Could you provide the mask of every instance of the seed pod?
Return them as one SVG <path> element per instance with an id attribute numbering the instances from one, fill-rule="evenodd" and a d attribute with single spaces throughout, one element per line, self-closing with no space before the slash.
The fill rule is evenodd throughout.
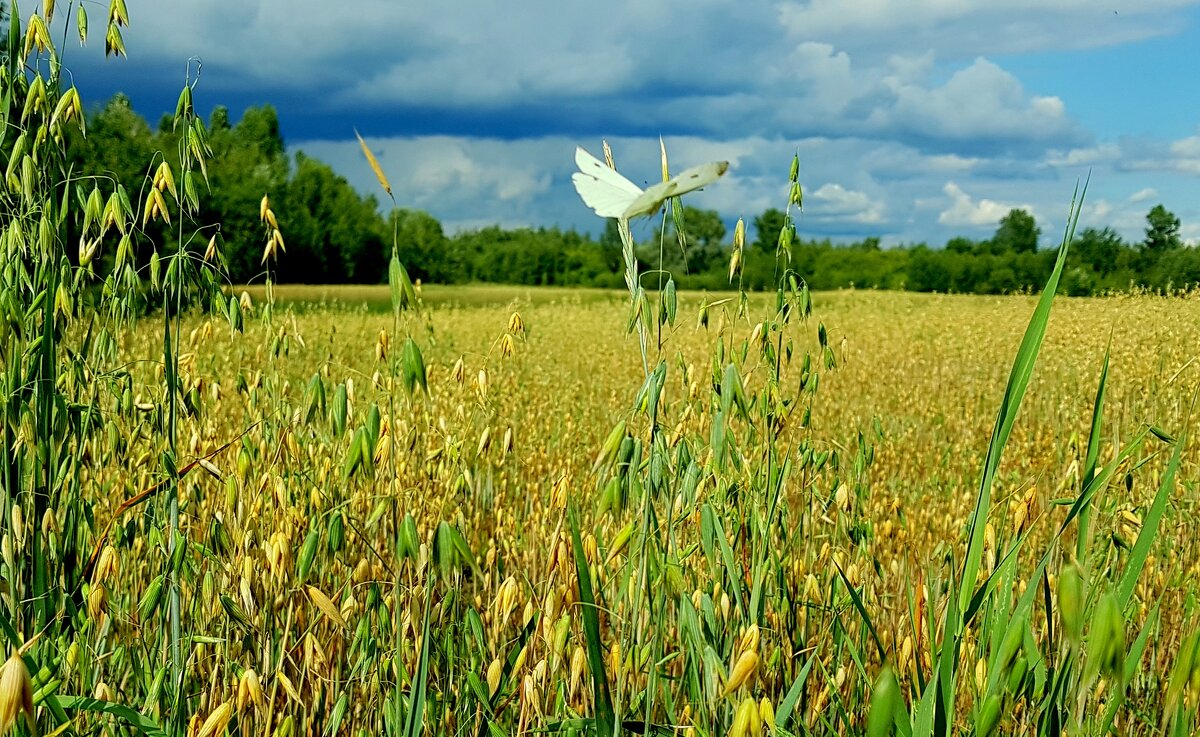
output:
<path id="1" fill-rule="evenodd" d="M 148 622 L 157 608 L 162 598 L 165 581 L 165 574 L 160 574 L 151 581 L 138 604 L 138 618 L 140 623 L 144 624 Z"/>
<path id="2" fill-rule="evenodd" d="M 263 708 L 265 701 L 261 683 L 255 670 L 246 668 L 239 681 L 238 698 L 238 711 L 243 712 L 250 703 L 259 709 Z"/>
<path id="3" fill-rule="evenodd" d="M 211 568 L 206 571 L 201 583 L 201 589 L 202 599 L 205 604 L 210 603 L 214 601 L 217 595 L 215 577 Z"/>
<path id="4" fill-rule="evenodd" d="M 759 657 L 756 651 L 748 650 L 740 654 L 730 674 L 729 678 L 721 696 L 726 696 L 734 692 L 749 681 L 754 675 L 759 664 Z"/>
<path id="5" fill-rule="evenodd" d="M 500 681 L 502 673 L 503 665 L 499 658 L 495 658 L 489 665 L 486 674 L 486 679 L 489 691 L 489 696 L 495 696 L 500 685 Z"/>
<path id="6" fill-rule="evenodd" d="M 331 516 L 329 525 L 328 546 L 330 553 L 336 554 L 343 549 L 345 541 L 345 528 L 343 516 L 340 510 L 336 510 Z"/>
<path id="7" fill-rule="evenodd" d="M 761 727 L 760 718 L 757 704 L 752 697 L 746 697 L 739 705 L 735 715 L 734 721 L 729 733 L 729 737 L 757 737 Z"/>
<path id="8" fill-rule="evenodd" d="M 618 532 L 609 548 L 609 552 L 604 565 L 609 565 L 616 557 L 620 555 L 630 540 L 634 529 L 634 523 L 630 522 Z"/>
<path id="9" fill-rule="evenodd" d="M 1123 664 L 1125 648 L 1124 617 L 1114 594 L 1110 591 L 1102 596 L 1093 615 L 1088 638 L 1088 670 L 1102 672 L 1114 678 L 1120 678 L 1123 674 Z"/>
<path id="10" fill-rule="evenodd" d="M 670 325 L 674 326 L 676 320 L 677 310 L 677 292 L 676 285 L 673 278 L 669 278 L 664 291 L 663 299 L 663 303 L 666 320 Z"/>
<path id="11" fill-rule="evenodd" d="M 98 620 L 107 615 L 108 603 L 108 594 L 106 586 L 102 583 L 95 583 L 90 587 L 87 599 L 87 608 L 90 617 Z"/>
<path id="12" fill-rule="evenodd" d="M 509 332 L 516 335 L 524 335 L 525 331 L 525 325 L 522 317 L 519 312 L 514 311 L 510 316 L 507 326 Z"/>
<path id="13" fill-rule="evenodd" d="M 336 437 L 341 437 L 345 432 L 349 411 L 349 402 L 347 385 L 343 383 L 339 385 L 335 391 L 335 395 L 331 415 L 331 421 L 333 432 Z"/>
<path id="14" fill-rule="evenodd" d="M 764 696 L 759 703 L 759 715 L 762 722 L 767 728 L 767 729 L 773 736 L 776 732 L 775 711 L 770 699 Z"/>
<path id="15" fill-rule="evenodd" d="M 568 683 L 568 693 L 573 696 L 580 685 L 586 668 L 586 655 L 584 649 L 577 645 L 572 654 L 570 666 L 570 671 Z"/>
<path id="16" fill-rule="evenodd" d="M 343 629 L 348 629 L 348 626 L 340 611 L 326 595 L 316 587 L 310 585 L 306 587 L 306 591 L 311 601 L 329 620 Z"/>
<path id="17" fill-rule="evenodd" d="M 348 693 L 342 693 L 335 704 L 329 718 L 329 733 L 335 735 L 340 733 L 339 729 L 348 709 Z"/>
<path id="18" fill-rule="evenodd" d="M 19 715 L 24 715 L 29 732 L 36 735 L 32 680 L 22 657 L 19 652 L 14 651 L 0 672 L 0 732 L 7 732 Z"/>
<path id="19" fill-rule="evenodd" d="M 420 348 L 411 337 L 406 340 L 402 350 L 401 366 L 402 372 L 402 377 L 407 393 L 411 395 L 417 387 L 428 393 L 427 373 L 424 360 Z"/>
<path id="20" fill-rule="evenodd" d="M 240 605 L 230 596 L 226 594 L 222 594 L 219 598 L 220 603 L 226 614 L 240 626 L 246 629 L 252 629 L 252 624 L 248 616 Z"/>
<path id="21" fill-rule="evenodd" d="M 1059 613 L 1064 632 L 1073 646 L 1078 646 L 1082 630 L 1082 625 L 1084 598 L 1084 582 L 1077 564 L 1070 563 L 1060 571 L 1057 581 L 1057 586 Z"/>
<path id="22" fill-rule="evenodd" d="M 406 514 L 404 519 L 401 524 L 398 537 L 398 552 L 401 557 L 416 560 L 419 554 L 420 540 L 415 521 L 411 514 Z"/>
<path id="23" fill-rule="evenodd" d="M 98 583 L 102 583 L 110 580 L 117 575 L 119 568 L 119 563 L 117 553 L 115 549 L 112 545 L 105 545 L 101 553 L 95 570 L 93 576 L 93 580 Z"/>
<path id="24" fill-rule="evenodd" d="M 196 737 L 214 737 L 223 733 L 233 714 L 233 704 L 229 700 L 219 705 L 209 716 L 203 723 Z"/>
<path id="25" fill-rule="evenodd" d="M 976 717 L 976 736 L 981 737 L 990 737 L 995 731 L 999 724 L 1001 712 L 1002 700 L 999 694 L 991 694 L 984 702 Z"/>
<path id="26" fill-rule="evenodd" d="M 1008 674 L 1006 686 L 1006 692 L 1014 699 L 1019 696 L 1025 677 L 1028 671 L 1028 662 L 1024 655 L 1020 655 L 1016 660 Z"/>
<path id="27" fill-rule="evenodd" d="M 1024 640 L 1024 634 L 1027 627 L 1025 617 L 1021 616 L 1011 620 L 1000 649 L 999 666 L 1002 673 L 1007 673 L 1016 659 Z"/>
<path id="28" fill-rule="evenodd" d="M 886 665 L 878 677 L 872 693 L 866 731 L 867 737 L 887 737 L 893 734 L 895 713 L 900 703 L 900 692 L 898 683 L 891 668 Z"/>
<path id="29" fill-rule="evenodd" d="M 761 639 L 760 630 L 757 624 L 753 624 L 744 631 L 739 639 L 738 646 L 739 651 L 744 651 L 751 650 L 757 652 Z"/>
<path id="30" fill-rule="evenodd" d="M 301 548 L 300 554 L 297 560 L 297 580 L 303 583 L 311 569 L 319 540 L 319 536 L 318 531 L 314 528 L 308 534 Z"/>

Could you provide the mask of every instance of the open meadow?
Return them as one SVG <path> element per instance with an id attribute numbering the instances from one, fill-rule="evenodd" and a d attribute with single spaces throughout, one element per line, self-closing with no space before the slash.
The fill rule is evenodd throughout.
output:
<path id="1" fill-rule="evenodd" d="M 89 441 L 80 492 L 94 507 L 96 533 L 112 520 L 111 553 L 101 618 L 71 650 L 74 669 L 62 686 L 90 692 L 101 688 L 157 718 L 167 631 L 157 626 L 164 571 L 175 564 L 182 589 L 182 642 L 194 731 L 212 717 L 243 734 L 397 733 L 422 691 L 425 732 L 513 734 L 544 728 L 582 730 L 602 716 L 636 733 L 759 735 L 769 722 L 785 734 L 845 734 L 863 731 L 876 694 L 895 689 L 907 721 L 932 673 L 961 566 L 997 410 L 1036 298 L 920 295 L 855 291 L 813 295 L 813 317 L 763 334 L 771 299 L 752 294 L 741 317 L 735 295 L 702 313 L 700 295 L 679 295 L 676 320 L 648 350 L 663 359 L 661 388 L 649 399 L 637 335 L 627 335 L 627 294 L 565 290 L 426 288 L 424 311 L 403 321 L 420 345 L 425 374 L 406 390 L 404 339 L 396 334 L 386 288 L 277 288 L 267 324 L 262 290 L 241 300 L 244 333 L 215 318 L 185 320 L 178 351 L 186 408 L 179 418 L 180 464 L 204 456 L 181 480 L 180 533 L 189 542 L 181 563 L 171 564 L 153 512 L 160 500 L 118 515 L 118 504 L 163 480 L 163 396 L 134 392 L 107 402 L 108 431 Z M 976 583 L 996 585 L 963 634 L 951 713 L 965 733 L 1034 733 L 1052 705 L 1093 734 L 1123 680 L 1127 699 L 1111 714 L 1121 734 L 1156 734 L 1164 714 L 1196 710 L 1189 669 L 1176 695 L 1167 686 L 1184 640 L 1194 648 L 1197 539 L 1194 443 L 1188 443 L 1164 507 L 1151 511 L 1172 447 L 1144 429 L 1181 437 L 1199 378 L 1200 300 L 1133 296 L 1056 301 L 1040 358 L 996 476 Z M 1078 518 L 1056 535 L 1083 488 L 1096 391 L 1110 334 L 1112 345 L 1097 460 L 1104 483 L 1093 489 L 1088 542 L 1077 544 Z M 162 370 L 162 322 L 149 319 L 120 340 L 133 385 L 153 385 Z M 1143 570 L 1115 626 L 1100 617 L 1135 557 L 1142 526 L 1155 514 Z M 1101 628 L 1122 646 L 1101 650 Z M 770 348 L 792 343 L 792 359 Z M 1028 580 L 1037 591 L 1022 611 Z"/>

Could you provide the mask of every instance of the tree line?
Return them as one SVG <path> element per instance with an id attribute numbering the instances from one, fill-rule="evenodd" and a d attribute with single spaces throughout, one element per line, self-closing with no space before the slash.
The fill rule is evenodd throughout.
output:
<path id="1" fill-rule="evenodd" d="M 177 243 L 179 238 L 215 238 L 231 283 L 262 281 L 264 234 L 259 218 L 260 199 L 267 193 L 285 240 L 286 253 L 269 266 L 276 282 L 375 283 L 385 280 L 394 234 L 400 258 L 413 278 L 436 283 L 497 282 L 528 285 L 621 287 L 621 247 L 613 220 L 599 237 L 554 227 L 505 229 L 495 226 L 447 235 L 436 218 L 418 209 L 382 213 L 376 197 L 360 194 L 328 165 L 302 153 L 288 155 L 273 106 L 249 108 L 235 125 L 224 107 L 215 108 L 207 124 L 212 154 L 201 216 L 188 232 L 160 222 L 133 242 L 135 257 L 147 257 L 151 243 Z M 1038 289 L 1053 266 L 1054 250 L 1038 250 L 1040 229 L 1031 213 L 1016 208 L 1003 217 L 991 238 L 979 240 L 956 236 L 938 249 L 922 243 L 884 249 L 877 237 L 846 244 L 803 238 L 794 231 L 785 232 L 785 213 L 770 208 L 752 219 L 756 238 L 745 247 L 739 278 L 746 289 L 764 288 L 776 283 L 777 245 L 785 242 L 791 265 L 814 289 L 857 287 L 967 293 L 1001 293 Z M 1141 287 L 1155 289 L 1177 288 L 1200 283 L 1200 249 L 1184 246 L 1179 218 L 1159 203 L 1147 213 L 1144 239 L 1129 243 L 1111 228 L 1086 228 L 1077 234 L 1063 285 L 1073 295 Z M 101 195 L 123 186 L 132 202 L 141 202 L 149 173 L 161 160 L 177 164 L 180 132 L 172 129 L 169 115 L 155 129 L 132 108 L 127 97 L 119 94 L 89 114 L 87 135 L 69 141 L 70 158 L 78 171 L 107 171 Z M 684 206 L 680 234 L 672 217 L 664 247 L 656 236 L 638 250 L 645 269 L 670 269 L 680 287 L 716 290 L 729 287 L 730 237 L 718 212 Z"/>

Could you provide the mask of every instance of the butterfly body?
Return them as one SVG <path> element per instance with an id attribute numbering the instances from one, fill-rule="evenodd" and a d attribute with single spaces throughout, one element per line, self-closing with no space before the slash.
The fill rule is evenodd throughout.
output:
<path id="1" fill-rule="evenodd" d="M 577 147 L 576 162 L 580 170 L 572 176 L 572 180 L 582 200 L 600 216 L 627 220 L 637 217 L 655 214 L 667 199 L 685 194 L 714 182 L 728 170 L 729 162 L 713 162 L 693 167 L 666 181 L 655 184 L 644 190 L 593 156 L 581 147 Z"/>

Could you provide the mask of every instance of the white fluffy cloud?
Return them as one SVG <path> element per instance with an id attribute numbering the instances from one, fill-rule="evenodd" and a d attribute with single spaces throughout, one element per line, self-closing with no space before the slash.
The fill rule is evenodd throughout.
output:
<path id="1" fill-rule="evenodd" d="M 776 5 L 768 0 L 751 0 L 736 7 L 710 0 L 690 5 L 685 13 L 665 0 L 625 0 L 601 6 L 569 5 L 543 0 L 511 4 L 458 0 L 447 6 L 366 0 L 353 8 L 313 0 L 175 0 L 139 7 L 127 40 L 133 54 L 175 64 L 192 55 L 201 58 L 219 86 L 311 92 L 315 109 L 349 114 L 391 109 L 406 115 L 420 115 L 422 108 L 439 111 L 497 111 L 499 125 L 514 125 L 505 118 L 564 127 L 591 126 L 601 132 L 626 133 L 634 129 L 698 132 L 723 139 L 754 134 L 908 136 L 917 142 L 1013 140 L 1077 144 L 1078 133 L 1060 99 L 1027 93 L 1014 77 L 986 58 L 938 63 L 942 51 L 935 45 L 909 50 L 894 42 L 870 47 L 896 50 L 883 57 L 846 42 L 841 31 L 796 33 L 794 16 L 817 18 L 816 30 L 828 26 L 832 17 L 853 31 L 857 14 L 906 15 L 895 10 L 898 3 L 850 3 L 843 14 L 824 2 Z M 952 16 L 982 24 L 986 16 L 963 9 Z M 917 3 L 917 18 L 926 16 L 945 2 Z"/>
<path id="2" fill-rule="evenodd" d="M 894 104 L 874 111 L 870 120 L 880 131 L 897 126 L 918 136 L 948 142 L 987 138 L 995 141 L 1032 140 L 1055 141 L 1076 138 L 1075 125 L 1068 116 L 1063 102 L 1057 97 L 1029 96 L 1017 79 L 987 59 L 977 58 L 971 65 L 958 71 L 941 87 L 931 88 L 897 78 L 885 80 L 894 95 Z"/>
<path id="3" fill-rule="evenodd" d="M 882 202 L 876 201 L 862 191 L 848 190 L 838 183 L 826 183 L 808 194 L 811 205 L 807 213 L 811 216 L 839 222 L 848 222 L 863 225 L 877 225 L 885 222 L 886 208 Z"/>
<path id="4" fill-rule="evenodd" d="M 402 206 L 428 209 L 452 230 L 492 223 L 600 228 L 570 187 L 571 153 L 578 142 L 597 150 L 601 136 L 613 142 L 620 168 L 638 183 L 657 178 L 658 134 L 667 139 L 674 169 L 713 159 L 731 160 L 732 171 L 715 185 L 689 197 L 689 204 L 717 209 L 730 221 L 786 204 L 788 162 L 799 152 L 807 199 L 802 228 L 821 236 L 881 235 L 885 242 L 927 241 L 937 246 L 954 234 L 985 235 L 1013 205 L 1061 219 L 1076 183 L 1092 175 L 1086 217 L 1136 236 L 1147 207 L 1162 199 L 1187 222 L 1200 218 L 1196 178 L 1200 173 L 1200 133 L 1170 141 L 1096 138 L 1075 106 L 1074 90 L 1037 89 L 1024 82 L 1013 54 L 1105 47 L 1175 33 L 1200 0 L 1143 0 L 1102 5 L 1088 0 L 752 0 L 742 3 L 696 0 L 684 8 L 667 0 L 617 0 L 605 4 L 455 0 L 441 4 L 362 0 L 351 6 L 314 0 L 172 0 L 139 4 L 125 39 L 138 75 L 152 68 L 173 87 L 188 56 L 205 61 L 198 99 L 278 104 L 289 144 L 327 161 L 366 193 L 379 190 L 350 133 L 359 124 L 383 160 Z M 75 65 L 98 64 L 90 53 L 70 60 Z M 134 74 L 121 87 L 147 82 Z"/>
<path id="5" fill-rule="evenodd" d="M 834 40 L 848 48 L 886 48 L 935 49 L 940 55 L 959 56 L 1094 47 L 1141 40 L 1165 33 L 1179 22 L 1177 12 L 1194 4 L 1185 0 L 1140 0 L 1136 3 L 1101 4 L 1090 0 L 790 0 L 779 3 L 780 20 L 796 38 Z"/>
<path id="6" fill-rule="evenodd" d="M 947 182 L 942 190 L 950 200 L 950 205 L 939 214 L 938 219 L 939 223 L 949 226 L 967 226 L 972 227 L 994 225 L 1012 209 L 1023 209 L 1036 215 L 1036 208 L 1027 204 L 1008 204 L 987 198 L 975 199 L 953 182 Z"/>

